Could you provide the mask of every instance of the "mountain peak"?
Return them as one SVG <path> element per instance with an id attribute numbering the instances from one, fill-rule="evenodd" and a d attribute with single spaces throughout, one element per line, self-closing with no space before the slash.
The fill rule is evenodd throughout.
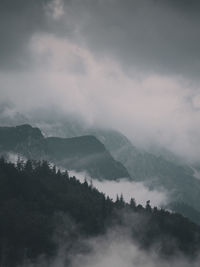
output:
<path id="1" fill-rule="evenodd" d="M 15 127 L 17 131 L 18 131 L 23 134 L 26 134 L 30 136 L 38 138 L 39 136 L 39 138 L 43 138 L 43 135 L 40 129 L 36 127 L 32 127 L 31 125 L 27 124 L 21 124 L 23 125 L 19 125 Z M 10 128 L 12 128 L 11 126 Z"/>
<path id="2" fill-rule="evenodd" d="M 102 179 L 117 179 L 125 177 L 129 178 L 130 176 L 126 169 L 121 163 L 116 161 L 106 149 L 104 145 L 95 137 L 92 135 L 87 135 L 78 137 L 68 138 L 51 137 L 45 138 L 39 128 L 34 128 L 28 124 L 24 124 L 13 127 L 0 127 L 0 150 L 3 152 L 12 152 L 20 154 L 26 157 L 26 158 L 35 159 L 47 160 L 61 167 L 72 170 L 81 171 L 86 171 L 92 177 Z"/>

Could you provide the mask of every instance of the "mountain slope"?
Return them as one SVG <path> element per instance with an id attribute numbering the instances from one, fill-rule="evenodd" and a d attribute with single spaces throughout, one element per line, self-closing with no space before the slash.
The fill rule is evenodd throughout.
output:
<path id="1" fill-rule="evenodd" d="M 117 229 L 116 235 L 125 229 L 126 233 L 129 228 L 127 239 L 131 242 L 136 243 L 138 247 L 151 252 L 155 249 L 156 255 L 163 255 L 168 259 L 180 252 L 184 254 L 184 257 L 189 257 L 194 260 L 200 245 L 200 227 L 178 214 L 173 214 L 156 208 L 152 209 L 148 203 L 144 209 L 141 205 L 136 206 L 133 200 L 128 204 L 121 198 L 114 202 L 98 191 L 86 182 L 82 184 L 74 177 L 70 178 L 67 172 L 63 173 L 57 171 L 46 162 L 41 163 L 28 161 L 24 164 L 15 165 L 7 162 L 3 159 L 0 160 L 0 266 L 15 267 L 25 259 L 33 261 L 33 266 L 50 266 L 49 263 L 40 265 L 34 265 L 35 258 L 43 256 L 53 258 L 58 252 L 58 245 L 56 239 L 63 244 L 62 253 L 69 261 L 71 252 L 73 252 L 74 257 L 83 253 L 90 253 L 90 248 L 86 246 L 85 242 L 79 243 L 82 236 L 85 241 L 86 238 L 99 235 L 101 239 L 107 241 L 104 233 L 112 228 Z M 70 266 L 69 262 L 66 262 L 65 266 Z M 24 266 L 30 266 L 26 264 Z"/>
<path id="2" fill-rule="evenodd" d="M 93 136 L 80 136 L 82 137 L 68 138 L 56 138 L 54 137 L 46 138 L 47 152 L 47 158 L 52 161 L 68 169 L 73 169 L 78 171 L 82 171 L 86 170 L 92 177 L 102 179 L 114 179 L 126 177 L 127 178 L 130 176 L 122 164 L 113 159 L 102 143 Z"/>
<path id="3" fill-rule="evenodd" d="M 45 138 L 38 128 L 34 128 L 29 125 L 22 125 L 15 127 L 0 127 L 0 149 L 1 153 L 6 152 L 20 153 L 22 155 L 28 158 L 35 159 L 46 159 L 62 167 L 79 171 L 86 171 L 93 177 L 101 179 L 116 179 L 124 177 L 129 177 L 129 174 L 122 164 L 113 159 L 102 143 L 93 136 L 87 136 L 72 138 Z"/>
<path id="4" fill-rule="evenodd" d="M 81 134 L 92 134 L 103 143 L 110 152 L 113 157 L 124 165 L 130 174 L 133 180 L 143 182 L 151 189 L 159 189 L 161 188 L 165 190 L 169 193 L 170 201 L 169 208 L 175 211 L 179 211 L 186 216 L 190 218 L 197 223 L 200 223 L 199 217 L 200 207 L 200 181 L 194 177 L 194 169 L 178 160 L 173 155 L 169 154 L 167 158 L 161 155 L 156 155 L 140 149 L 136 147 L 122 134 L 117 131 L 112 130 L 98 129 L 91 128 L 89 129 L 81 130 Z M 59 130 L 63 137 L 66 133 L 66 137 L 71 132 L 67 128 L 71 126 L 66 124 L 63 128 Z M 74 135 L 78 135 L 80 131 L 74 131 Z M 78 129 L 78 127 L 74 127 L 73 129 Z"/>
<path id="5" fill-rule="evenodd" d="M 194 170 L 186 164 L 183 164 L 171 161 L 161 156 L 157 156 L 145 151 L 140 150 L 134 146 L 132 144 L 126 137 L 116 131 L 107 131 L 97 130 L 92 132 L 97 138 L 103 142 L 116 160 L 121 162 L 127 169 L 134 180 L 144 182 L 151 189 L 156 189 L 163 188 L 170 193 L 170 202 L 171 200 L 170 208 L 176 211 L 180 211 L 186 216 L 191 213 L 193 213 L 192 219 L 194 219 L 196 209 L 196 222 L 200 223 L 199 219 L 200 205 L 200 181 L 194 177 Z M 181 206 L 186 207 L 187 205 L 187 209 L 181 208 L 177 208 Z M 191 207 L 191 212 L 189 212 L 189 207 Z M 177 205 L 173 204 L 174 201 Z"/>
<path id="6" fill-rule="evenodd" d="M 181 210 L 182 214 L 188 216 L 192 219 L 197 218 L 195 222 L 199 223 L 200 201 L 200 191 L 199 186 L 200 182 L 196 177 L 194 168 L 198 169 L 198 165 L 192 168 L 179 159 L 171 153 L 161 153 L 161 150 L 153 151 L 156 153 L 149 153 L 140 149 L 135 146 L 123 135 L 117 131 L 101 129 L 91 128 L 79 118 L 74 117 L 70 115 L 64 117 L 54 112 L 39 112 L 36 114 L 32 114 L 32 117 L 26 118 L 19 114 L 14 117 L 9 115 L 11 111 L 4 108 L 0 113 L 0 120 L 2 124 L 8 123 L 12 125 L 19 121 L 29 122 L 40 127 L 47 136 L 52 136 L 52 135 L 66 138 L 84 135 L 93 135 L 102 142 L 109 151 L 114 159 L 122 163 L 128 171 L 133 179 L 139 181 L 144 182 L 151 189 L 156 189 L 163 188 L 170 193 L 171 206 L 168 208 L 175 210 Z M 30 154 L 35 154 L 33 150 Z M 191 217 L 190 214 L 194 214 Z"/>

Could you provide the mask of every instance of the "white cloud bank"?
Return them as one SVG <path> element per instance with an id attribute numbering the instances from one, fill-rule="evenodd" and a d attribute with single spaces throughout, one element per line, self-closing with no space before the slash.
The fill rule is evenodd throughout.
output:
<path id="1" fill-rule="evenodd" d="M 146 202 L 146 201 L 150 200 L 152 206 L 156 206 L 160 207 L 167 204 L 168 202 L 168 195 L 166 191 L 162 190 L 158 191 L 159 190 L 150 190 L 143 184 L 145 183 L 139 182 L 129 181 L 125 179 L 123 179 L 116 181 L 100 181 L 95 179 L 91 179 L 88 174 L 83 172 L 69 171 L 70 176 L 74 176 L 82 182 L 86 179 L 89 183 L 92 181 L 93 186 L 106 195 L 115 200 L 117 195 L 119 196 L 123 193 L 124 200 L 128 202 L 129 202 L 131 198 L 135 199 L 137 204 L 141 204 L 145 206 Z"/>
<path id="2" fill-rule="evenodd" d="M 129 137 L 137 145 L 145 147 L 152 143 L 163 146 L 167 148 L 190 161 L 198 161 L 200 157 L 199 139 L 200 135 L 200 97 L 198 88 L 195 89 L 192 85 L 177 77 L 162 76 L 155 74 L 144 75 L 133 72 L 128 74 L 123 71 L 118 63 L 106 57 L 97 57 L 86 47 L 73 42 L 66 38 L 60 38 L 51 34 L 43 33 L 38 33 L 33 36 L 30 42 L 30 51 L 34 67 L 31 71 L 15 73 L 0 73 L 1 86 L 0 90 L 2 102 L 8 100 L 15 103 L 17 110 L 27 114 L 31 109 L 44 108 L 54 108 L 63 112 L 64 114 L 71 113 L 81 114 L 89 123 L 117 129 Z"/>

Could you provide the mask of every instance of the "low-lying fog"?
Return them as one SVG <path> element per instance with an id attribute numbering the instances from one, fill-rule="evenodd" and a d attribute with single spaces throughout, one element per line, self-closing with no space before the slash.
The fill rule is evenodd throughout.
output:
<path id="1" fill-rule="evenodd" d="M 147 186 L 146 187 L 144 183 L 140 182 L 129 181 L 126 179 L 121 179 L 117 181 L 112 180 L 112 181 L 105 180 L 101 181 L 96 179 L 91 179 L 89 175 L 87 173 L 83 172 L 69 171 L 70 176 L 74 176 L 82 182 L 86 179 L 89 183 L 92 182 L 93 186 L 106 195 L 115 200 L 117 195 L 119 196 L 122 194 L 125 201 L 129 202 L 131 198 L 134 198 L 137 204 L 140 204 L 145 205 L 146 201 L 150 200 L 152 206 L 158 206 L 160 207 L 167 204 L 168 200 L 168 196 L 167 192 L 162 189 L 158 191 L 159 190 L 149 190 Z"/>

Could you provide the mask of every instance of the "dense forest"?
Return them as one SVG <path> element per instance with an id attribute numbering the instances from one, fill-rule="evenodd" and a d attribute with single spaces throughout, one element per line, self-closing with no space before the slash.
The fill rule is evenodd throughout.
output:
<path id="1" fill-rule="evenodd" d="M 177 253 L 182 252 L 190 258 L 194 259 L 200 245 L 200 227 L 191 222 L 179 214 L 171 213 L 162 209 L 152 208 L 148 200 L 145 207 L 136 204 L 133 197 L 129 203 L 125 203 L 121 195 L 114 201 L 93 187 L 92 182 L 87 182 L 81 183 L 74 177 L 69 177 L 68 172 L 62 172 L 49 164 L 45 161 L 39 162 L 29 160 L 25 162 L 18 160 L 17 164 L 9 163 L 3 157 L 0 160 L 0 266 L 18 266 L 24 259 L 28 259 L 34 262 L 37 257 L 43 255 L 49 258 L 53 257 L 57 252 L 58 247 L 56 235 L 60 235 L 58 229 L 65 227 L 68 232 L 67 237 L 68 244 L 66 254 L 71 248 L 77 244 L 81 237 L 85 238 L 102 235 L 112 227 L 129 227 L 131 230 L 131 238 L 143 249 L 149 249 L 159 242 L 159 253 L 164 256 L 171 257 Z M 64 238 L 64 231 L 60 230 L 61 239 Z M 142 221 L 138 225 L 138 218 Z"/>

